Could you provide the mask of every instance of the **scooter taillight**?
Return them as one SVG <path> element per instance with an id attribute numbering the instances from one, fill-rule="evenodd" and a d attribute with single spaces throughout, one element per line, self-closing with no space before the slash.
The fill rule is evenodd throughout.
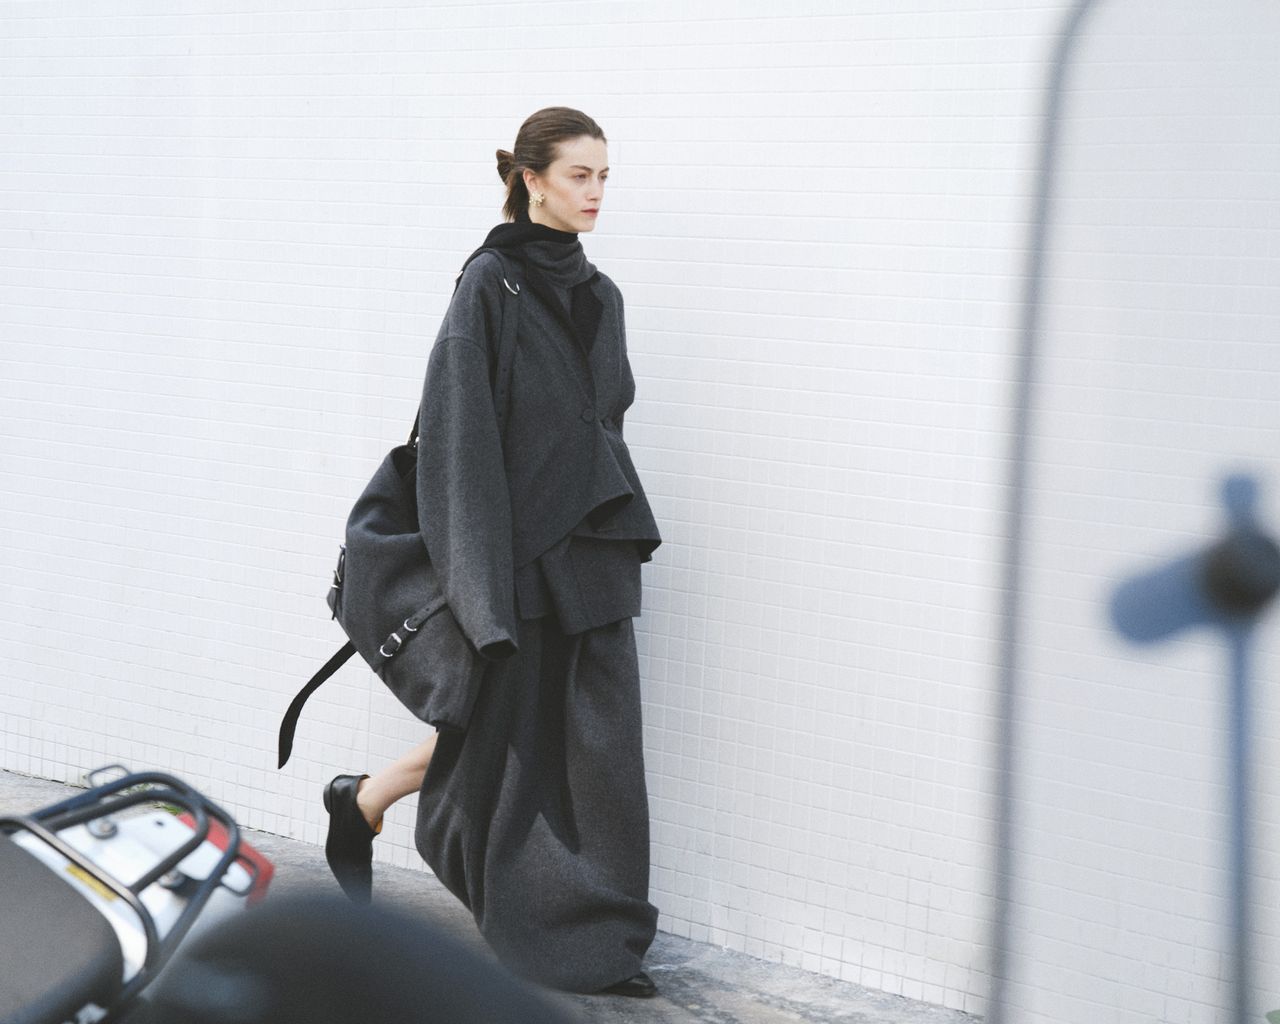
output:
<path id="1" fill-rule="evenodd" d="M 264 898 L 274 874 L 274 865 L 268 858 L 241 837 L 237 861 L 250 874 L 251 882 L 247 891 L 243 894 L 246 906 L 254 906 Z M 220 822 L 210 819 L 207 841 L 223 852 L 227 849 L 228 835 L 226 830 Z M 191 828 L 196 828 L 193 816 L 185 812 L 177 816 L 179 820 Z"/>

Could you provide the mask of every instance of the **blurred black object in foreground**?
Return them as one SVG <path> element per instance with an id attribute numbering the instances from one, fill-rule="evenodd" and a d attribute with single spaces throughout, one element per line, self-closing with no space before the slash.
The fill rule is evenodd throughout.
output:
<path id="1" fill-rule="evenodd" d="M 267 900 L 264 905 L 236 916 L 190 944 L 151 989 L 146 1024 L 280 1024 L 295 1021 L 311 1024 L 433 1024 L 567 1024 L 569 1019 L 494 962 L 469 949 L 431 925 L 379 907 L 359 906 L 335 897 L 317 895 Z"/>

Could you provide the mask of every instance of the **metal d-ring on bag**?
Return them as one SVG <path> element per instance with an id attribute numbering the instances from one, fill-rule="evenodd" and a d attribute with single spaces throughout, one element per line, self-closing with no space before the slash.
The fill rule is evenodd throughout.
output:
<path id="1" fill-rule="evenodd" d="M 389 451 L 351 511 L 327 600 L 331 611 L 349 639 L 294 697 L 281 723 L 279 738 L 279 768 L 289 760 L 300 712 L 308 697 L 357 651 L 412 714 L 436 727 L 466 728 L 486 663 L 465 638 L 448 606 L 420 531 L 416 487 L 418 418 L 407 442 Z M 516 344 L 521 284 L 512 262 L 498 249 L 479 249 L 466 262 L 483 252 L 493 252 L 503 262 L 504 280 L 500 337 L 493 377 L 495 410 L 500 435 L 505 427 L 510 375 Z"/>

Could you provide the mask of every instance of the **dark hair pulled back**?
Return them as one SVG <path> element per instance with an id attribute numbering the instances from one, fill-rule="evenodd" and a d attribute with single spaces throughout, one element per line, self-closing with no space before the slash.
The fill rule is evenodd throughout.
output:
<path id="1" fill-rule="evenodd" d="M 538 110 L 524 121 L 517 135 L 513 152 L 500 149 L 496 151 L 498 173 L 508 190 L 502 213 L 508 221 L 515 221 L 520 210 L 528 207 L 529 194 L 523 178 L 523 170 L 529 169 L 538 174 L 542 173 L 556 160 L 558 143 L 573 138 L 587 136 L 608 142 L 599 125 L 585 113 L 569 107 L 555 106 Z"/>

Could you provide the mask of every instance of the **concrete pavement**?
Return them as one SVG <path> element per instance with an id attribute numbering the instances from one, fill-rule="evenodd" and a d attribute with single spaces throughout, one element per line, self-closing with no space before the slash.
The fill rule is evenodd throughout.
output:
<path id="1" fill-rule="evenodd" d="M 660 996 L 649 1000 L 546 993 L 574 1019 L 605 1024 L 840 1024 L 973 1024 L 978 1018 L 869 989 L 659 932 L 645 966 L 660 988 Z M 468 912 L 428 873 L 375 865 L 375 897 L 409 913 L 420 914 L 488 957 Z M 336 889 L 320 848 L 303 842 L 256 831 L 245 831 L 248 841 L 272 860 L 276 868 L 271 894 Z M 74 791 L 63 784 L 0 771 L 0 813 L 20 813 L 61 800 Z"/>

